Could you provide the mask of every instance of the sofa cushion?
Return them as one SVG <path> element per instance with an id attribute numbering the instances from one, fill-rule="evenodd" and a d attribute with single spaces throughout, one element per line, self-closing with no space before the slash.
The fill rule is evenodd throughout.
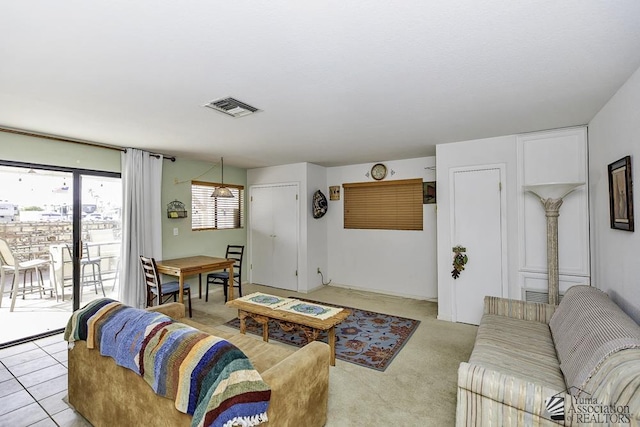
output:
<path id="1" fill-rule="evenodd" d="M 475 345 L 469 363 L 479 365 L 492 370 L 546 386 L 556 390 L 562 390 L 566 388 L 548 325 L 538 322 L 534 322 L 485 313 L 478 329 Z"/>
<path id="2" fill-rule="evenodd" d="M 551 319 L 549 324 L 560 362 L 560 366 L 565 377 L 568 387 L 576 387 L 583 390 L 587 388 L 588 381 L 605 359 L 614 353 L 624 349 L 640 348 L 640 327 L 615 304 L 602 290 L 589 286 L 573 286 L 566 293 Z M 576 388 L 571 390 L 579 392 Z"/>

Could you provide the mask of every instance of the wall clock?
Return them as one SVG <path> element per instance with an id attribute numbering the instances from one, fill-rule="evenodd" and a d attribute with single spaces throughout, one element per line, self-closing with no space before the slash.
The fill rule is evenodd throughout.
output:
<path id="1" fill-rule="evenodd" d="M 371 171 L 371 175 L 373 179 L 377 180 L 381 180 L 385 178 L 387 173 L 387 169 L 385 165 L 381 163 L 377 163 L 372 167 Z"/>

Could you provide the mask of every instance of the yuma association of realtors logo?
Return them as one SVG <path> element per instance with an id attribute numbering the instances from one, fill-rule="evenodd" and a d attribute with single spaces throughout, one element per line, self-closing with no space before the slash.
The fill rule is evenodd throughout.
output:
<path id="1" fill-rule="evenodd" d="M 576 387 L 571 387 L 564 391 L 545 399 L 545 406 L 551 419 L 555 421 L 566 421 L 580 423 L 625 424 L 629 424 L 631 419 L 630 410 L 628 405 L 612 405 L 599 402 L 588 393 Z M 566 395 L 569 401 L 567 403 L 565 397 Z M 577 397 L 586 395 L 590 397 Z"/>

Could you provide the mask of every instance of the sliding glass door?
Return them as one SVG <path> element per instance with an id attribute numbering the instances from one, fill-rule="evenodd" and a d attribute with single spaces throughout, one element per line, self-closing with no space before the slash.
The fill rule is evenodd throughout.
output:
<path id="1" fill-rule="evenodd" d="M 9 251 L 8 259 L 1 258 L 4 272 L 4 288 L 0 298 L 0 346 L 59 330 L 65 326 L 73 310 L 96 298 L 106 296 L 116 298 L 118 277 L 121 228 L 121 188 L 119 174 L 113 173 L 0 161 L 0 237 Z M 35 262 L 39 264 L 38 268 L 22 268 Z M 17 265 L 18 277 L 14 281 L 14 269 Z"/>

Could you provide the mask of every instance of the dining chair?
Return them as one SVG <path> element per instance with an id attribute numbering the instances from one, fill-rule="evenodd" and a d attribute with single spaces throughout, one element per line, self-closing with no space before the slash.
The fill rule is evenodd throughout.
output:
<path id="1" fill-rule="evenodd" d="M 233 286 L 238 288 L 239 296 L 242 297 L 241 280 L 242 267 L 243 263 L 244 246 L 240 245 L 227 245 L 225 258 L 234 260 L 233 273 Z M 208 301 L 209 284 L 219 284 L 223 285 L 225 300 L 227 303 L 228 295 L 228 286 L 229 274 L 226 269 L 220 272 L 210 273 L 207 276 L 207 283 L 205 301 Z"/>
<path id="2" fill-rule="evenodd" d="M 13 278 L 11 290 L 11 301 L 10 312 L 14 311 L 16 299 L 18 292 L 20 274 L 23 273 L 23 300 L 26 290 L 26 272 L 35 272 L 38 283 L 36 287 L 40 293 L 42 299 L 43 292 L 47 290 L 44 285 L 44 280 L 41 268 L 46 267 L 50 268 L 49 278 L 52 284 L 51 290 L 55 292 L 57 302 L 58 294 L 55 282 L 55 275 L 53 272 L 52 261 L 48 259 L 36 259 L 24 261 L 16 261 L 16 257 L 5 240 L 0 239 L 0 306 L 1 306 L 5 283 L 5 276 L 7 272 L 13 273 Z M 31 291 L 33 292 L 34 287 L 32 279 L 31 284 Z"/>
<path id="3" fill-rule="evenodd" d="M 140 255 L 140 260 L 144 276 L 145 283 L 147 288 L 147 307 L 153 306 L 153 300 L 158 298 L 158 305 L 162 305 L 168 301 L 172 296 L 175 303 L 179 292 L 179 281 L 173 281 L 165 283 L 161 283 L 160 276 L 158 272 L 156 262 L 154 258 L 147 257 Z M 190 288 L 189 284 L 185 283 L 183 289 L 184 294 L 188 295 L 188 303 L 189 317 L 192 317 L 191 296 Z"/>

